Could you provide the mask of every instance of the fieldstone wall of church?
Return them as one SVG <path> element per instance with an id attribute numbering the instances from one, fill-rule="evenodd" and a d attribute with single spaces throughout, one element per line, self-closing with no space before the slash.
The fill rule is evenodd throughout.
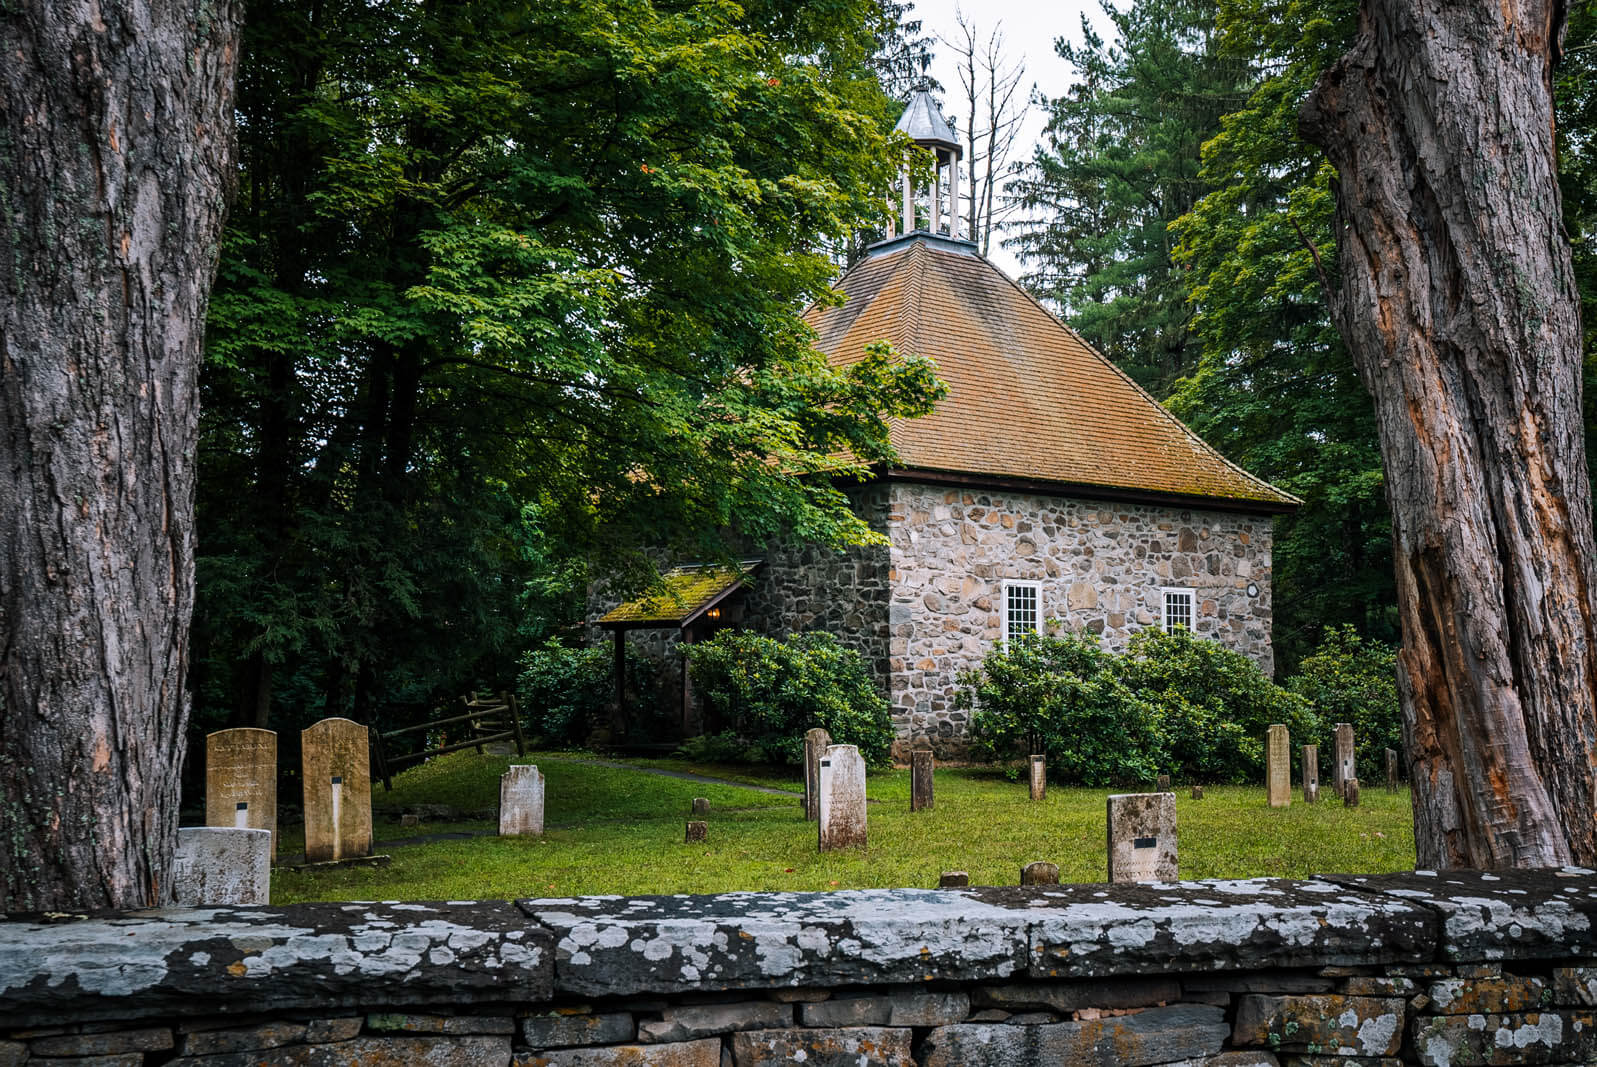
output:
<path id="1" fill-rule="evenodd" d="M 1194 631 L 1252 657 L 1268 674 L 1274 669 L 1271 642 L 1271 517 L 1264 515 L 1116 503 L 1030 494 L 965 490 L 911 483 L 893 483 L 890 503 L 891 579 L 889 656 L 893 715 L 900 737 L 929 739 L 942 755 L 961 753 L 968 712 L 955 707 L 959 671 L 977 667 L 1002 636 L 1003 586 L 1007 580 L 1039 583 L 1039 617 L 1066 630 L 1099 635 L 1105 648 L 1122 652 L 1136 630 L 1159 623 L 1165 588 L 1193 589 Z"/>

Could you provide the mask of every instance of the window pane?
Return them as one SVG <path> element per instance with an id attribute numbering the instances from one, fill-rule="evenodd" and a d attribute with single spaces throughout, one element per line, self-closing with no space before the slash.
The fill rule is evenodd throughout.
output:
<path id="1" fill-rule="evenodd" d="M 1023 634 L 1038 632 L 1038 588 L 1033 585 L 1013 585 L 1006 587 L 1005 626 L 1006 637 L 1012 639 Z"/>

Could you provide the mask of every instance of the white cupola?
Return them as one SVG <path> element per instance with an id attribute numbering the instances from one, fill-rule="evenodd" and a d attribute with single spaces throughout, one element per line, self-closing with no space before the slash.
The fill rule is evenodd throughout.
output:
<path id="1" fill-rule="evenodd" d="M 894 130 L 906 133 L 917 148 L 932 152 L 935 161 L 933 187 L 926 191 L 926 225 L 923 232 L 941 235 L 945 234 L 956 240 L 960 239 L 959 206 L 959 178 L 962 147 L 931 93 L 923 89 L 915 91 Z M 919 230 L 917 215 L 919 204 L 908 161 L 899 173 L 902 192 L 901 233 L 908 234 Z"/>

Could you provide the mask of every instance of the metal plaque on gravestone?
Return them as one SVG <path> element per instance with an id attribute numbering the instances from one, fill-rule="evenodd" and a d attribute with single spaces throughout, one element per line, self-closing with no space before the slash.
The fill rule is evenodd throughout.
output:
<path id="1" fill-rule="evenodd" d="M 933 780 L 934 760 L 933 753 L 928 749 L 916 749 L 911 752 L 911 790 L 910 811 L 920 811 L 933 807 Z"/>
<path id="2" fill-rule="evenodd" d="M 819 816 L 819 764 L 831 742 L 830 734 L 823 728 L 813 728 L 806 732 L 804 740 L 804 804 L 807 820 L 816 821 Z"/>
<path id="3" fill-rule="evenodd" d="M 819 764 L 818 785 L 818 845 L 820 851 L 866 846 L 867 840 L 866 788 L 865 763 L 856 746 L 848 745 L 832 745 L 827 748 Z"/>
<path id="4" fill-rule="evenodd" d="M 1314 744 L 1306 744 L 1301 747 L 1302 775 L 1303 779 L 1304 799 L 1306 803 L 1316 803 L 1318 796 L 1318 746 Z"/>
<path id="5" fill-rule="evenodd" d="M 1397 792 L 1399 785 L 1398 758 L 1396 751 L 1388 748 L 1385 753 L 1386 787 L 1388 792 Z"/>
<path id="6" fill-rule="evenodd" d="M 368 728 L 345 718 L 323 719 L 302 732 L 302 774 L 307 862 L 320 862 L 368 856 L 373 851 Z"/>
<path id="7" fill-rule="evenodd" d="M 1144 882 L 1172 882 L 1178 879 L 1176 812 L 1175 797 L 1172 793 L 1113 794 L 1107 798 L 1108 876 L 1111 883 Z"/>
<path id="8" fill-rule="evenodd" d="M 175 906 L 196 907 L 269 904 L 272 833 L 262 828 L 207 827 L 180 828 L 177 832 L 177 844 L 173 855 L 172 884 Z"/>
<path id="9" fill-rule="evenodd" d="M 499 817 L 499 835 L 504 836 L 537 836 L 543 834 L 545 807 L 545 781 L 536 765 L 511 765 L 501 778 Z"/>
<path id="10" fill-rule="evenodd" d="M 1273 724 L 1268 727 L 1266 753 L 1267 804 L 1271 807 L 1285 807 L 1290 805 L 1290 740 L 1288 728 L 1282 724 Z"/>
<path id="11" fill-rule="evenodd" d="M 239 728 L 212 732 L 206 738 L 206 825 L 214 827 L 262 829 L 271 833 L 269 855 L 273 861 L 276 856 L 277 789 L 277 734 L 269 729 Z"/>
<path id="12" fill-rule="evenodd" d="M 1030 799 L 1034 801 L 1040 801 L 1044 799 L 1046 794 L 1046 767 L 1045 756 L 1041 754 L 1032 754 L 1030 758 L 1029 769 L 1030 776 L 1029 781 Z"/>
<path id="13" fill-rule="evenodd" d="M 1355 761 L 1354 736 L 1352 725 L 1346 723 L 1338 723 L 1335 727 L 1335 759 L 1333 767 L 1333 787 L 1339 796 L 1344 796 L 1346 782 L 1356 776 Z"/>

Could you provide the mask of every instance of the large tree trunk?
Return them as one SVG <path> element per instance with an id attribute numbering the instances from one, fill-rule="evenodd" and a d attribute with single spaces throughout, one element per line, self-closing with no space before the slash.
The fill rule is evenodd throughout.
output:
<path id="1" fill-rule="evenodd" d="M 0 911 L 126 908 L 167 900 L 187 718 L 185 679 L 193 588 L 193 505 L 197 370 L 230 173 L 239 1 L 15 0 L 0 13 L 0 347 Z"/>
<path id="2" fill-rule="evenodd" d="M 1302 110 L 1303 131 L 1336 165 L 1341 284 L 1332 312 L 1375 399 L 1393 521 L 1396 577 L 1404 634 L 1400 673 L 1420 864 L 1485 868 L 1597 861 L 1597 678 L 1591 501 L 1582 443 L 1579 311 L 1555 174 L 1551 79 L 1563 28 L 1563 6 L 1550 0 L 1424 5 L 1415 0 L 1363 0 L 1360 35 L 1352 51 L 1324 75 Z"/>

